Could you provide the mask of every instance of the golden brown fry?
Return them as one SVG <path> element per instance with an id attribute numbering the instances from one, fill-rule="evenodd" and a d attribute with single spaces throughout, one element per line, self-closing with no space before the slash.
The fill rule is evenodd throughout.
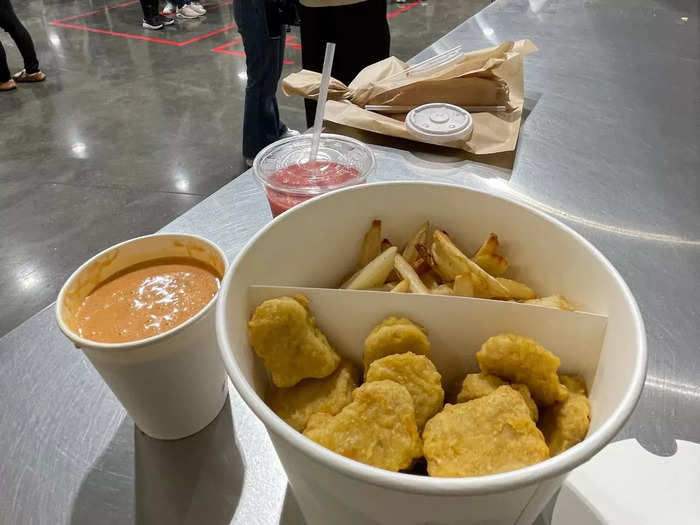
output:
<path id="1" fill-rule="evenodd" d="M 397 247 L 391 247 L 380 254 L 358 272 L 347 282 L 342 285 L 342 288 L 359 290 L 368 289 L 380 286 L 384 284 L 394 265 L 394 258 L 397 253 Z"/>
<path id="2" fill-rule="evenodd" d="M 493 277 L 497 277 L 504 274 L 508 267 L 508 262 L 506 258 L 498 254 L 500 247 L 498 236 L 494 233 L 490 233 L 487 238 L 477 252 L 471 259 Z"/>
<path id="3" fill-rule="evenodd" d="M 446 281 L 454 281 L 458 275 L 463 275 L 471 281 L 474 289 L 474 296 L 483 298 L 502 297 L 507 297 L 507 291 L 504 286 L 461 252 L 446 234 L 440 231 L 435 231 L 431 253 L 437 273 Z"/>
<path id="4" fill-rule="evenodd" d="M 304 430 L 311 415 L 318 412 L 325 412 L 332 415 L 336 414 L 352 400 L 352 391 L 358 386 L 359 376 L 359 370 L 351 362 L 344 360 L 335 372 L 325 378 L 317 379 L 304 379 L 293 387 L 285 388 L 277 388 L 273 386 L 269 389 L 266 399 L 268 406 L 283 420 L 300 432 Z"/>
<path id="5" fill-rule="evenodd" d="M 428 463 L 428 471 L 431 476 L 452 477 L 479 476 L 514 470 L 545 460 L 549 455 L 548 448 L 541 433 L 533 421 L 523 397 L 509 386 L 501 386 L 492 394 L 467 402 L 454 405 L 447 404 L 441 412 L 428 421 L 423 432 L 424 454 Z"/>
<path id="6" fill-rule="evenodd" d="M 394 381 L 383 380 L 366 383 L 352 393 L 353 401 L 334 416 L 323 414 L 314 414 L 309 421 L 304 434 L 319 444 L 344 456 L 366 464 L 392 471 L 397 471 L 409 467 L 415 458 L 421 456 L 421 443 L 416 424 L 412 398 L 407 389 Z"/>
<path id="7" fill-rule="evenodd" d="M 539 306 L 555 308 L 568 311 L 572 311 L 574 310 L 569 304 L 566 298 L 560 295 L 553 295 L 545 297 L 534 299 L 526 300 L 525 303 L 539 305 Z"/>
<path id="8" fill-rule="evenodd" d="M 468 274 L 461 274 L 456 276 L 453 287 L 454 295 L 466 297 L 474 297 L 474 287 L 470 278 Z"/>
<path id="9" fill-rule="evenodd" d="M 560 364 L 560 359 L 533 339 L 513 334 L 501 334 L 490 338 L 482 345 L 476 356 L 482 371 L 518 383 L 522 383 L 526 385 L 537 403 L 546 406 L 566 400 L 568 392 L 564 386 L 560 384 L 557 374 L 557 370 Z"/>
<path id="10" fill-rule="evenodd" d="M 363 268 L 379 255 L 381 252 L 381 244 L 382 240 L 381 231 L 381 220 L 373 220 L 369 229 L 364 237 L 360 252 L 358 263 L 358 268 Z"/>
<path id="11" fill-rule="evenodd" d="M 406 318 L 389 317 L 373 328 L 373 329 L 365 340 L 364 346 L 363 360 L 366 372 L 371 362 L 388 355 L 410 352 L 420 355 L 430 356 L 430 343 L 424 329 Z"/>
<path id="12" fill-rule="evenodd" d="M 416 246 L 417 245 L 426 243 L 430 226 L 428 221 L 425 221 L 418 229 L 411 238 L 411 239 L 407 244 L 402 253 L 403 258 L 412 265 L 417 260 L 419 256 Z"/>
<path id="13" fill-rule="evenodd" d="M 403 279 L 395 286 L 390 290 L 391 292 L 404 293 L 410 292 L 410 287 L 409 282 L 407 279 Z"/>
<path id="14" fill-rule="evenodd" d="M 552 457 L 557 455 L 583 440 L 587 434 L 590 422 L 590 403 L 586 396 L 571 390 L 567 399 L 562 403 L 557 403 L 545 409 L 542 414 L 541 427 Z M 580 389 L 577 379 L 572 379 L 572 386 L 576 389 Z M 570 378 L 563 379 L 568 382 Z"/>
<path id="15" fill-rule="evenodd" d="M 530 300 L 536 298 L 536 293 L 531 288 L 524 284 L 513 280 L 499 277 L 495 279 L 506 288 L 508 295 L 504 297 L 520 300 Z"/>
<path id="16" fill-rule="evenodd" d="M 468 374 L 463 381 L 461 390 L 457 397 L 457 403 L 465 402 L 483 397 L 492 393 L 501 386 L 509 384 L 498 377 L 490 374 L 482 373 L 476 374 Z M 526 385 L 516 383 L 509 385 L 521 394 L 528 408 L 533 421 L 537 422 L 538 416 L 538 408 L 531 396 L 530 392 Z"/>
<path id="17" fill-rule="evenodd" d="M 428 289 L 432 292 L 440 285 L 439 280 L 439 276 L 432 271 L 431 269 L 424 273 L 420 276 L 423 282 Z"/>
<path id="18" fill-rule="evenodd" d="M 321 378 L 330 375 L 337 367 L 341 358 L 330 345 L 324 335 L 315 325 L 315 321 L 308 308 L 308 300 L 300 295 L 294 298 L 281 297 L 265 301 L 258 306 L 248 324 L 250 341 L 256 353 L 263 361 L 270 373 L 276 387 L 292 387 L 304 378 Z"/>
<path id="19" fill-rule="evenodd" d="M 446 283 L 444 283 L 431 290 L 432 295 L 454 295 L 454 292 L 452 286 Z"/>
<path id="20" fill-rule="evenodd" d="M 395 254 L 394 265 L 397 272 L 405 279 L 409 280 L 410 289 L 412 293 L 428 294 L 429 292 L 414 269 L 400 254 Z"/>
<path id="21" fill-rule="evenodd" d="M 444 392 L 441 385 L 441 377 L 434 365 L 425 355 L 417 355 L 411 352 L 389 355 L 372 362 L 365 376 L 366 383 L 383 380 L 391 380 L 406 387 L 413 400 L 417 426 L 420 431 L 427 420 L 437 413 L 442 407 L 444 396 Z"/>
<path id="22" fill-rule="evenodd" d="M 422 258 L 419 258 L 411 264 L 414 270 L 418 275 L 422 275 L 427 272 L 431 270 L 431 267 L 427 261 Z"/>

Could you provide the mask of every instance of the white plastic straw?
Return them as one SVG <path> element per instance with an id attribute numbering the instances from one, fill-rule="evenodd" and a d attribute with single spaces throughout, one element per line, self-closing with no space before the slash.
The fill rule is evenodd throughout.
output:
<path id="1" fill-rule="evenodd" d="M 315 160 L 319 149 L 325 106 L 326 103 L 335 49 L 335 43 L 328 42 L 326 46 L 323 68 L 317 106 L 315 115 L 313 135 L 309 163 Z"/>

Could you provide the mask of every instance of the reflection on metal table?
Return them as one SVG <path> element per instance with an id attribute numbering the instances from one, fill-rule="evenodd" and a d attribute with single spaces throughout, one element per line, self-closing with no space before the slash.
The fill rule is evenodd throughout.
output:
<path id="1" fill-rule="evenodd" d="M 650 352 L 648 377 L 640 403 L 619 438 L 636 438 L 650 451 L 667 456 L 675 451 L 675 438 L 700 442 L 700 370 L 697 298 L 700 294 L 700 148 L 700 31 L 698 2 L 681 0 L 668 7 L 615 0 L 603 3 L 596 0 L 498 0 L 415 58 L 420 59 L 462 43 L 463 49 L 476 49 L 508 39 L 532 38 L 540 51 L 526 58 L 526 114 L 512 172 L 507 167 L 514 158 L 488 165 L 458 155 L 415 153 L 399 141 L 375 147 L 378 164 L 374 180 L 418 179 L 451 182 L 519 199 L 559 218 L 591 240 L 619 270 L 637 298 L 647 326 Z M 159 442 L 140 435 L 88 361 L 58 332 L 50 306 L 0 340 L 0 522 L 9 524 L 182 523 L 304 523 L 265 431 L 233 390 L 227 407 L 211 426 L 196 436 L 177 442 Z M 164 230 L 191 232 L 211 238 L 232 257 L 270 217 L 263 193 L 248 171 L 167 226 Z"/>

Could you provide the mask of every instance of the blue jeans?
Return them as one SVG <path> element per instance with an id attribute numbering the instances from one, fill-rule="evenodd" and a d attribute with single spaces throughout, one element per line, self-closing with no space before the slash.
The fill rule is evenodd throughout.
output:
<path id="1" fill-rule="evenodd" d="M 234 0 L 233 5 L 234 17 L 243 41 L 244 50 L 246 54 L 247 80 L 245 96 L 242 153 L 245 158 L 254 158 L 261 149 L 278 139 L 286 131 L 286 127 L 280 120 L 276 94 L 278 82 L 281 75 L 285 43 L 283 36 L 269 37 L 268 33 L 284 35 L 283 27 L 268 32 L 264 6 L 264 0 Z"/>

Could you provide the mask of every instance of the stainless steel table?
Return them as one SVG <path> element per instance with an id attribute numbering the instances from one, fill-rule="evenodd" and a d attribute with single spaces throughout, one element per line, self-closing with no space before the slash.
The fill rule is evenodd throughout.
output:
<path id="1" fill-rule="evenodd" d="M 619 437 L 634 437 L 655 454 L 673 454 L 676 437 L 700 443 L 700 332 L 697 299 L 700 295 L 700 30 L 697 1 L 677 0 L 670 7 L 613 0 L 605 2 L 577 0 L 499 0 L 443 38 L 417 58 L 460 44 L 469 50 L 507 39 L 531 38 L 541 50 L 526 59 L 527 114 L 512 171 L 459 158 L 451 153 L 412 153 L 404 146 L 375 147 L 378 163 L 375 180 L 415 179 L 446 181 L 516 197 L 555 215 L 586 236 L 616 265 L 636 296 L 647 324 L 650 354 L 648 379 L 638 408 Z M 0 340 L 0 524 L 236 523 L 241 524 L 304 523 L 263 427 L 231 389 L 229 404 L 211 426 L 196 436 L 176 442 L 158 442 L 139 433 L 87 360 L 60 335 L 50 306 Z M 232 256 L 270 217 L 265 199 L 249 171 L 164 228 L 208 236 Z"/>

